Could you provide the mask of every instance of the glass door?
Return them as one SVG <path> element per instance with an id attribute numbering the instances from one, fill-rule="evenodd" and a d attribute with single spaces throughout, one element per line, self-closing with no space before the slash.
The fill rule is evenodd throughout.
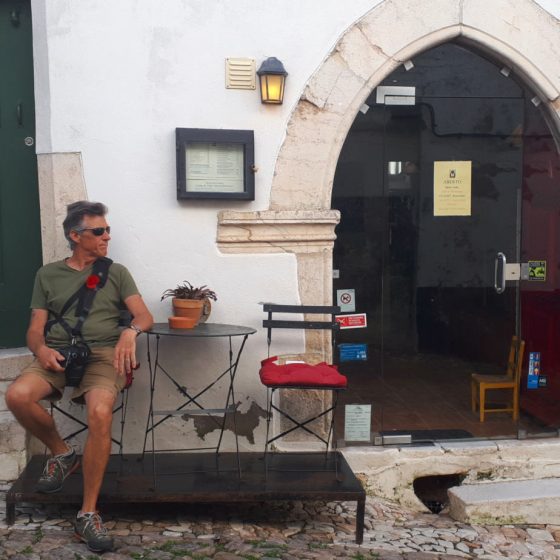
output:
<path id="1" fill-rule="evenodd" d="M 516 425 L 505 415 L 503 425 L 482 426 L 470 409 L 470 373 L 497 373 L 503 370 L 511 338 L 518 330 L 518 282 L 505 282 L 505 262 L 518 263 L 520 251 L 520 215 L 522 160 L 522 145 L 512 139 L 512 133 L 523 121 L 523 99 L 484 98 L 418 97 L 414 106 L 384 106 L 383 205 L 385 209 L 386 240 L 384 246 L 381 299 L 382 313 L 382 348 L 381 371 L 385 396 L 383 400 L 382 433 L 410 433 L 417 439 L 457 438 L 487 435 L 488 430 L 503 435 L 518 433 Z"/>

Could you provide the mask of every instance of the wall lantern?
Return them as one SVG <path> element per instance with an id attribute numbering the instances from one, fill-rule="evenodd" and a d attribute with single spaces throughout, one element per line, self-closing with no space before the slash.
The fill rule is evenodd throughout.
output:
<path id="1" fill-rule="evenodd" d="M 261 65 L 257 72 L 260 81 L 261 97 L 262 103 L 271 104 L 283 104 L 284 89 L 287 73 L 281 61 L 274 57 L 268 57 Z"/>

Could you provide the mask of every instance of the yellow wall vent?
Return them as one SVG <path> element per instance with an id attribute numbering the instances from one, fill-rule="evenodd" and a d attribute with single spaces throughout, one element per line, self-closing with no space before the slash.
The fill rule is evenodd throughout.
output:
<path id="1" fill-rule="evenodd" d="M 256 89 L 256 73 L 255 60 L 247 58 L 226 58 L 226 88 L 233 89 Z"/>

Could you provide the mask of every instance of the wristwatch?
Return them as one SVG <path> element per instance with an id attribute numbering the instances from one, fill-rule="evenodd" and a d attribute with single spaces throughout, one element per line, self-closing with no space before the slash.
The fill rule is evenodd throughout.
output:
<path id="1" fill-rule="evenodd" d="M 135 331 L 137 335 L 138 336 L 143 333 L 142 329 L 141 329 L 137 326 L 134 324 L 132 323 L 127 327 Z"/>

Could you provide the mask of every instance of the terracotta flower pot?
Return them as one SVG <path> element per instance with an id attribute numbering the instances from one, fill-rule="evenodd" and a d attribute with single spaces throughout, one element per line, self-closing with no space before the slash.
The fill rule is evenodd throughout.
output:
<path id="1" fill-rule="evenodd" d="M 203 307 L 200 320 L 199 322 L 201 323 L 205 323 L 208 319 L 210 315 L 212 307 L 211 300 L 207 298 L 201 301 L 203 301 Z"/>
<path id="2" fill-rule="evenodd" d="M 173 306 L 173 312 L 174 316 L 183 317 L 189 317 L 195 319 L 195 326 L 199 321 L 203 310 L 204 300 L 191 300 L 185 299 L 173 298 L 172 302 Z"/>
<path id="3" fill-rule="evenodd" d="M 173 316 L 168 318 L 168 321 L 170 328 L 177 329 L 188 329 L 196 327 L 196 322 L 194 318 Z"/>

